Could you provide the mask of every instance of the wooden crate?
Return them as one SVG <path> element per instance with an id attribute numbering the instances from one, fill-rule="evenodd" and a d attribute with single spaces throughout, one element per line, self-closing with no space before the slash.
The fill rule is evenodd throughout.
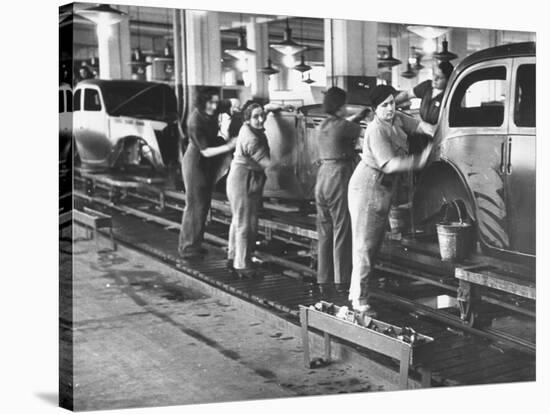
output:
<path id="1" fill-rule="evenodd" d="M 431 383 L 431 373 L 427 363 L 430 357 L 433 342 L 433 338 L 417 333 L 418 340 L 412 344 L 380 332 L 391 327 L 398 336 L 402 333 L 402 328 L 374 319 L 369 318 L 369 322 L 373 323 L 378 327 L 379 331 L 362 326 L 348 319 L 342 319 L 326 312 L 300 305 L 300 319 L 301 323 L 304 354 L 304 362 L 306 367 L 310 368 L 309 341 L 308 332 L 309 328 L 316 328 L 324 333 L 325 345 L 325 360 L 330 360 L 330 345 L 331 337 L 338 338 L 398 360 L 400 364 L 400 376 L 399 385 L 401 389 L 407 389 L 409 366 L 419 366 L 422 376 L 422 387 L 429 387 Z M 322 301 L 323 311 L 330 306 L 336 314 L 340 311 L 339 307 Z"/>

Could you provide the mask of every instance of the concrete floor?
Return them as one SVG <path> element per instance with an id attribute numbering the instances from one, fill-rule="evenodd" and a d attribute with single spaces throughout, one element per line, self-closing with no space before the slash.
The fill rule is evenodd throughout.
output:
<path id="1" fill-rule="evenodd" d="M 283 333 L 268 322 L 246 312 L 237 305 L 230 305 L 184 285 L 181 274 L 165 265 L 120 246 L 116 252 L 96 252 L 95 243 L 84 239 L 84 230 L 76 228 L 73 248 L 74 262 L 74 410 L 88 410 L 187 404 L 369 391 L 392 390 L 396 387 L 382 379 L 372 378 L 363 368 L 337 361 L 325 368 L 307 369 L 303 367 L 301 339 Z M 101 248 L 108 248 L 107 239 L 101 239 Z"/>

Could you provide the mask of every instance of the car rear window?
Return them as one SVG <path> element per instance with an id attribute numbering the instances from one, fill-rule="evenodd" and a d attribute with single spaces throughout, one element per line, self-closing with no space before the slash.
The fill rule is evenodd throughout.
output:
<path id="1" fill-rule="evenodd" d="M 63 113 L 64 111 L 64 94 L 62 90 L 60 90 L 59 93 L 59 113 Z"/>
<path id="2" fill-rule="evenodd" d="M 497 127 L 502 125 L 504 120 L 506 93 L 506 67 L 502 66 L 480 69 L 469 74 L 461 80 L 452 97 L 449 116 L 449 123 L 450 127 Z"/>
<path id="3" fill-rule="evenodd" d="M 74 101 L 73 110 L 76 111 L 80 111 L 81 109 L 81 90 L 79 89 L 75 92 L 74 97 Z"/>
<path id="4" fill-rule="evenodd" d="M 514 122 L 516 126 L 527 127 L 536 127 L 536 75 L 535 64 L 523 64 L 518 67 L 516 77 L 516 88 L 514 108 Z"/>
<path id="5" fill-rule="evenodd" d="M 72 103 L 72 91 L 68 90 L 65 91 L 66 101 L 66 112 L 72 112 L 72 108 L 73 104 Z"/>
<path id="6" fill-rule="evenodd" d="M 87 111 L 100 111 L 101 109 L 101 105 L 98 91 L 94 89 L 85 89 L 84 96 L 84 110 Z"/>

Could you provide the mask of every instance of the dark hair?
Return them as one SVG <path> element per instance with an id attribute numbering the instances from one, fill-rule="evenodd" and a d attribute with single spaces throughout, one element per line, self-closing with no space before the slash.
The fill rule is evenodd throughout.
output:
<path id="1" fill-rule="evenodd" d="M 218 106 L 218 113 L 225 113 L 229 115 L 232 104 L 231 106 L 231 101 L 228 99 L 225 99 L 221 100 Z"/>
<path id="2" fill-rule="evenodd" d="M 449 79 L 451 75 L 454 68 L 452 64 L 451 63 L 447 61 L 442 61 L 438 66 L 438 67 L 445 76 L 447 80 Z"/>
<path id="3" fill-rule="evenodd" d="M 205 87 L 203 88 L 198 90 L 198 94 L 197 95 L 195 104 L 198 109 L 202 111 L 204 111 L 207 102 L 215 95 L 220 95 L 220 91 L 216 88 L 214 87 Z"/>
<path id="4" fill-rule="evenodd" d="M 248 122 L 251 118 L 252 113 L 255 109 L 259 108 L 263 110 L 263 106 L 261 104 L 254 102 L 252 102 L 244 108 L 243 113 L 243 120 Z"/>
<path id="5" fill-rule="evenodd" d="M 343 89 L 336 87 L 330 87 L 326 92 L 323 99 L 323 109 L 327 114 L 335 115 L 338 110 L 345 104 L 346 100 L 346 93 Z"/>

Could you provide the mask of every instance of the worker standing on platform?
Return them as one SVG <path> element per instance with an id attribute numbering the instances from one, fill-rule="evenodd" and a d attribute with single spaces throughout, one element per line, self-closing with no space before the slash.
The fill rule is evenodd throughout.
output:
<path id="1" fill-rule="evenodd" d="M 375 110 L 375 117 L 366 129 L 363 147 L 362 159 L 354 171 L 349 183 L 348 198 L 352 232 L 353 265 L 349 297 L 354 309 L 374 315 L 369 302 L 369 290 L 373 282 L 374 263 L 385 234 L 390 206 L 397 186 L 398 173 L 421 169 L 426 163 L 432 147 L 430 142 L 420 155 L 408 155 L 407 135 L 420 132 L 433 136 L 434 126 L 422 121 L 416 120 L 396 111 L 394 97 L 396 90 L 389 85 L 378 85 L 371 91 L 370 98 L 372 106 Z"/>
<path id="2" fill-rule="evenodd" d="M 416 97 L 421 99 L 420 108 L 420 116 L 422 120 L 432 125 L 437 125 L 443 96 L 453 69 L 453 65 L 449 62 L 441 62 L 434 71 L 433 79 L 421 82 L 409 91 L 400 92 L 395 98 L 396 107 Z M 417 134 L 410 139 L 410 151 L 414 153 L 419 153 L 430 139 L 425 135 Z"/>
<path id="3" fill-rule="evenodd" d="M 228 256 L 228 267 L 233 268 L 240 277 L 253 277 L 255 272 L 252 266 L 251 258 L 257 233 L 259 208 L 261 204 L 263 189 L 266 178 L 264 171 L 270 163 L 270 152 L 267 139 L 263 127 L 265 119 L 265 114 L 262 106 L 257 103 L 252 103 L 243 110 L 244 123 L 240 130 L 233 159 L 227 181 L 227 194 L 231 208 L 232 216 L 229 235 Z"/>
<path id="4" fill-rule="evenodd" d="M 232 139 L 222 145 L 217 146 L 218 126 L 218 117 L 217 108 L 220 100 L 218 90 L 214 88 L 206 88 L 197 95 L 196 107 L 190 115 L 188 123 L 188 131 L 189 143 L 182 160 L 182 172 L 186 195 L 186 201 L 179 238 L 179 252 L 180 256 L 187 259 L 200 257 L 208 252 L 202 246 L 206 217 L 210 207 L 212 194 L 216 178 L 217 169 L 213 167 L 215 157 L 232 151 L 235 147 L 236 140 Z"/>
<path id="5" fill-rule="evenodd" d="M 342 118 L 345 114 L 346 92 L 338 87 L 332 87 L 324 94 L 323 109 L 329 116 L 320 124 L 318 137 L 320 162 L 315 189 L 315 196 L 317 212 L 318 259 L 317 281 L 322 293 L 327 294 L 331 289 L 333 283 L 337 291 L 348 291 L 352 265 L 351 242 L 351 227 L 348 209 L 347 192 L 349 180 L 353 171 L 354 150 L 356 142 L 362 131 L 359 122 L 366 114 L 365 110 L 349 119 Z"/>

